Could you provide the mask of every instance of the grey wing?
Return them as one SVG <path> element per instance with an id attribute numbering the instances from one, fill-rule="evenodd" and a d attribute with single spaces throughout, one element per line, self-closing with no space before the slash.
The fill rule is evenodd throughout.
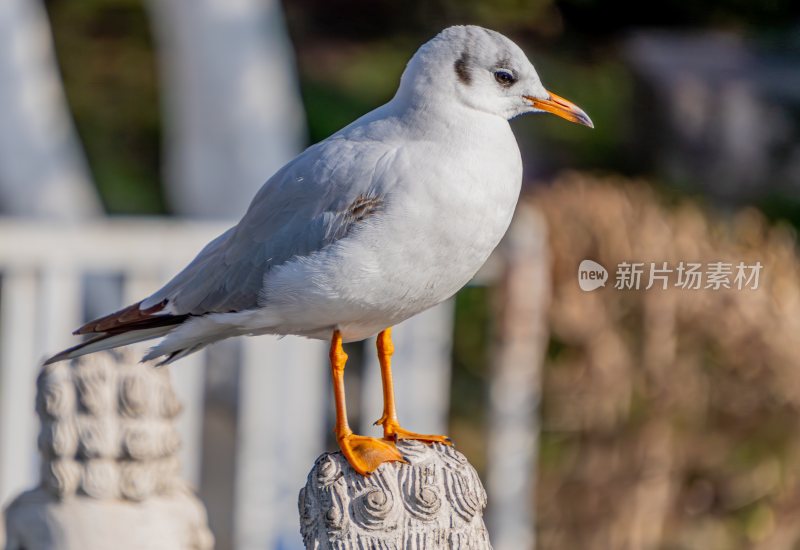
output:
<path id="1" fill-rule="evenodd" d="M 383 207 L 386 191 L 391 184 L 390 171 L 386 169 L 394 152 L 387 148 L 343 141 L 322 143 L 309 149 L 270 178 L 259 191 L 241 221 L 207 245 L 189 265 L 158 291 L 142 302 L 142 310 L 166 300 L 169 313 L 199 315 L 211 312 L 231 312 L 257 308 L 265 276 L 269 270 L 297 257 L 307 256 L 347 236 L 355 225 Z"/>

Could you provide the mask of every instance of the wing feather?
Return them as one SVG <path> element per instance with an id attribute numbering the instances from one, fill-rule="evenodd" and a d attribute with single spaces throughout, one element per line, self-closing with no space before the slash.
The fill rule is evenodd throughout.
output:
<path id="1" fill-rule="evenodd" d="M 141 308 L 148 308 L 165 301 L 169 304 L 166 311 L 174 315 L 200 315 L 212 312 L 233 312 L 260 307 L 264 280 L 269 270 L 294 258 L 307 256 L 347 236 L 352 228 L 381 206 L 393 179 L 385 175 L 386 158 L 392 154 L 391 148 L 376 141 L 332 139 L 311 147 L 269 179 L 259 191 L 241 221 L 211 243 L 182 271 L 162 288 L 141 303 Z M 359 162 L 347 162 L 358 157 Z"/>

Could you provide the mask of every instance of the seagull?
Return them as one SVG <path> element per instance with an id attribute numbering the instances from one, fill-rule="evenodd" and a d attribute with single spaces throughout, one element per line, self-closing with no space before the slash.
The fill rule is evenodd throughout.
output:
<path id="1" fill-rule="evenodd" d="M 366 476 L 384 462 L 405 461 L 394 443 L 401 439 L 450 444 L 446 436 L 413 433 L 400 427 L 395 407 L 391 367 L 391 327 L 451 297 L 474 276 L 507 231 L 519 196 L 522 179 L 521 154 L 508 120 L 523 114 L 547 112 L 592 128 L 590 117 L 574 104 L 546 90 L 530 61 L 516 44 L 499 33 L 477 26 L 452 26 L 422 45 L 408 62 L 394 98 L 298 155 L 264 183 L 239 223 L 206 245 L 192 262 L 154 294 L 119 311 L 90 322 L 74 332 L 91 338 L 48 359 L 46 364 L 164 336 L 142 359 L 171 363 L 222 339 L 245 335 L 295 335 L 330 341 L 330 361 L 336 409 L 335 434 L 341 451 L 356 471 Z M 376 335 L 384 398 L 383 416 L 375 423 L 383 427 L 383 439 L 354 434 L 348 425 L 343 378 L 347 358 L 341 343 L 361 340 Z"/>

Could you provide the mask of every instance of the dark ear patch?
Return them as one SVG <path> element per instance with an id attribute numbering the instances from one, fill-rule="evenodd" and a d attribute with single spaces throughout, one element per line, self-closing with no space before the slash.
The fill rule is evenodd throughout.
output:
<path id="1" fill-rule="evenodd" d="M 472 77 L 468 69 L 469 55 L 465 50 L 455 62 L 454 65 L 454 70 L 458 78 L 463 84 L 468 85 L 472 82 Z"/>

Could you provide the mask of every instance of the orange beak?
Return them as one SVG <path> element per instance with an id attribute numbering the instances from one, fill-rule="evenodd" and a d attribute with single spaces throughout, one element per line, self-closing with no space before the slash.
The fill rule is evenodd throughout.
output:
<path id="1" fill-rule="evenodd" d="M 589 117 L 583 110 L 573 103 L 551 92 L 548 92 L 548 99 L 540 99 L 529 96 L 522 96 L 536 108 L 554 114 L 571 122 L 577 123 L 592 128 L 594 127 L 593 123 Z"/>

